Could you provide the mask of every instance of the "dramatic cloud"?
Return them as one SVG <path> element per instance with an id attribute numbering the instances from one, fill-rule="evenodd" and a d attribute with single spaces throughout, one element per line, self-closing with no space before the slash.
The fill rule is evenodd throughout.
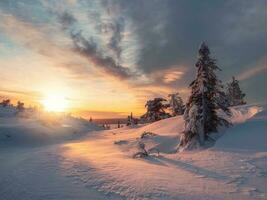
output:
<path id="1" fill-rule="evenodd" d="M 124 22 L 123 18 L 120 18 L 120 19 L 114 22 L 114 24 L 110 24 L 109 29 L 111 29 L 112 35 L 112 36 L 108 44 L 109 44 L 109 46 L 115 53 L 116 57 L 118 61 L 119 62 L 121 58 L 122 47 L 120 45 L 123 35 L 124 26 Z"/>
<path id="2" fill-rule="evenodd" d="M 210 47 L 212 56 L 217 59 L 218 66 L 223 70 L 217 75 L 224 81 L 228 81 L 233 75 L 239 78 L 241 86 L 247 94 L 248 102 L 267 99 L 267 92 L 256 92 L 255 88 L 260 88 L 265 81 L 267 74 L 266 66 L 267 48 L 267 28 L 266 24 L 267 14 L 267 5 L 265 0 L 257 0 L 251 1 L 235 0 L 216 1 L 210 0 L 203 1 L 187 0 L 153 0 L 149 1 L 139 0 L 103 0 L 95 1 L 73 0 L 31 0 L 8 0 L 0 1 L 1 16 L 0 21 L 1 30 L 0 37 L 0 61 L 6 66 L 6 52 L 16 49 L 15 55 L 21 57 L 28 52 L 42 56 L 38 69 L 54 67 L 68 72 L 67 78 L 74 79 L 77 85 L 89 93 L 93 91 L 99 95 L 107 94 L 116 95 L 111 90 L 127 93 L 127 101 L 132 98 L 135 106 L 141 109 L 147 99 L 157 96 L 164 96 L 170 92 L 179 91 L 186 99 L 188 92 L 187 86 L 194 79 L 196 70 L 194 64 L 196 60 L 198 46 L 202 41 L 206 41 Z M 87 85 L 89 81 L 92 86 L 90 90 L 81 84 Z M 15 65 L 19 68 L 19 60 Z M 97 92 L 92 88 L 100 88 Z M 27 62 L 32 58 L 28 57 Z"/>
<path id="3" fill-rule="evenodd" d="M 125 79 L 130 77 L 130 73 L 129 70 L 115 63 L 115 60 L 111 57 L 107 56 L 103 56 L 99 50 L 98 52 L 97 45 L 93 39 L 85 39 L 80 32 L 75 34 L 72 34 L 71 37 L 73 40 L 75 48 L 75 51 L 88 58 L 90 62 L 100 67 L 102 67 L 103 70 L 110 75 L 113 75 L 120 78 Z"/>
<path id="4" fill-rule="evenodd" d="M 62 13 L 57 13 L 59 20 L 63 30 L 69 35 L 73 42 L 74 47 L 73 51 L 87 58 L 90 63 L 99 68 L 105 72 L 107 76 L 112 76 L 116 77 L 120 79 L 125 79 L 130 78 L 136 75 L 128 68 L 124 67 L 120 64 L 121 62 L 121 54 L 122 50 L 121 43 L 123 35 L 122 34 L 124 30 L 124 23 L 123 18 L 117 18 L 110 20 L 99 21 L 98 28 L 100 34 L 109 35 L 111 36 L 108 40 L 106 48 L 102 46 L 97 42 L 95 38 L 88 33 L 82 26 L 79 26 L 78 20 L 69 12 L 65 11 Z M 111 11 L 109 11 L 108 17 L 112 17 Z M 108 55 L 109 51 L 112 51 L 111 55 Z M 87 33 L 87 38 L 83 35 Z M 90 26 L 93 27 L 94 24 Z"/>

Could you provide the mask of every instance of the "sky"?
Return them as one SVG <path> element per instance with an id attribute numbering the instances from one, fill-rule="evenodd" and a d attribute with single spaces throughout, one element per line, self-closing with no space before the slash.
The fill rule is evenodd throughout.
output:
<path id="1" fill-rule="evenodd" d="M 29 105 L 35 105 L 40 103 L 49 96 L 58 95 L 63 96 L 68 102 L 69 112 L 85 117 L 106 118 L 123 117 L 131 112 L 135 115 L 140 115 L 145 112 L 144 106 L 147 100 L 156 97 L 165 97 L 170 93 L 179 92 L 185 101 L 189 94 L 188 84 L 194 79 L 196 71 L 194 64 L 197 58 L 197 51 L 202 41 L 206 42 L 210 48 L 212 57 L 217 59 L 217 64 L 223 70 L 217 74 L 223 82 L 228 82 L 233 75 L 240 80 L 241 89 L 247 94 L 246 99 L 248 103 L 253 103 L 267 101 L 267 93 L 265 87 L 267 79 L 267 2 L 263 0 L 163 0 L 32 0 L 0 0 L 0 76 L 1 80 L 0 93 L 1 98 L 11 98 L 15 100 L 22 100 Z"/>

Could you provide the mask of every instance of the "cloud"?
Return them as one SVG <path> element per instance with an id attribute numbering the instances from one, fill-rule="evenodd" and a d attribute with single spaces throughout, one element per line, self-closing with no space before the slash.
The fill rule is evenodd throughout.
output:
<path id="1" fill-rule="evenodd" d="M 72 15 L 69 13 L 65 11 L 66 12 L 61 13 L 63 14 L 58 15 L 59 22 L 62 26 L 63 29 L 67 29 L 75 23 L 77 22 L 76 18 Z"/>
<path id="2" fill-rule="evenodd" d="M 91 39 L 85 39 L 81 33 L 72 34 L 71 32 L 70 37 L 63 36 L 58 30 L 54 30 L 55 36 L 60 36 L 62 41 L 66 40 L 66 43 L 58 43 L 53 37 L 49 37 L 49 33 L 50 26 L 40 28 L 36 27 L 29 23 L 21 21 L 13 16 L 8 16 L 4 15 L 2 19 L 2 24 L 0 25 L 10 38 L 41 55 L 45 56 L 53 62 L 55 67 L 64 69 L 71 73 L 72 77 L 83 78 L 90 76 L 92 76 L 93 71 L 89 68 L 94 68 L 105 72 L 107 77 L 116 77 L 120 79 L 125 79 L 131 76 L 128 69 L 123 67 L 116 63 L 112 57 L 102 55 L 102 52 L 97 48 L 97 44 Z M 59 20 L 64 28 L 66 28 L 75 23 L 76 19 L 65 11 Z M 90 67 L 87 65 L 91 64 Z"/>
<path id="3" fill-rule="evenodd" d="M 7 94 L 18 95 L 22 95 L 32 97 L 32 96 L 37 97 L 41 97 L 41 94 L 40 93 L 36 91 L 32 91 L 18 90 L 6 89 L 1 87 L 0 90 L 1 93 L 4 94 L 2 93 Z"/>
<path id="4" fill-rule="evenodd" d="M 165 83 L 168 83 L 173 82 L 181 78 L 181 77 L 184 73 L 180 71 L 173 71 L 171 72 L 166 74 L 163 79 Z"/>
<path id="5" fill-rule="evenodd" d="M 115 53 L 116 58 L 118 62 L 120 62 L 122 50 L 122 47 L 120 45 L 121 42 L 123 37 L 123 33 L 122 35 L 124 28 L 124 22 L 123 18 L 121 18 L 117 20 L 112 24 L 110 24 L 110 28 L 112 31 L 112 35 L 108 44 L 109 46 Z"/>
<path id="6" fill-rule="evenodd" d="M 131 21 L 132 28 L 140 43 L 139 49 L 138 66 L 143 73 L 148 74 L 177 65 L 186 65 L 189 69 L 181 76 L 181 82 L 182 86 L 186 85 L 192 80 L 192 76 L 195 72 L 194 63 L 196 59 L 197 49 L 202 40 L 206 40 L 211 49 L 212 56 L 218 59 L 218 64 L 223 70 L 223 79 L 227 79 L 243 70 L 249 65 L 251 65 L 267 53 L 267 38 L 265 37 L 267 33 L 267 27 L 264 21 L 267 17 L 265 1 L 260 0 L 250 1 L 207 1 L 203 2 L 179 0 L 175 1 L 170 0 L 162 1 L 154 0 L 156 1 L 118 1 L 121 7 L 122 14 L 126 12 Z"/>
<path id="7" fill-rule="evenodd" d="M 124 79 L 129 78 L 131 74 L 129 70 L 116 63 L 114 59 L 113 58 L 109 56 L 105 56 L 98 50 L 97 45 L 92 38 L 88 39 L 86 39 L 80 32 L 78 33 L 70 35 L 72 39 L 74 44 L 74 51 L 87 58 L 91 62 L 96 65 L 100 67 L 108 74 L 106 75 L 112 75 L 119 78 Z"/>
<path id="8" fill-rule="evenodd" d="M 186 71 L 186 68 L 182 67 L 172 67 L 162 70 L 158 70 L 157 75 L 157 79 L 161 79 L 161 81 L 165 84 L 169 84 L 175 82 L 176 82 L 181 79 Z"/>
<path id="9" fill-rule="evenodd" d="M 8 98 L 10 98 L 12 102 L 14 102 L 20 100 L 24 101 L 26 100 L 28 105 L 32 104 L 32 103 L 36 105 L 37 104 L 39 104 L 39 101 L 42 96 L 40 92 L 31 90 L 26 90 L 25 88 L 20 90 L 16 89 L 12 89 L 8 88 L 0 87 L 0 100 Z"/>
<path id="10" fill-rule="evenodd" d="M 11 16 L 2 15 L 1 22 L 0 26 L 5 33 L 16 43 L 23 46 L 27 49 L 37 53 L 40 55 L 44 56 L 51 62 L 53 67 L 60 68 L 67 70 L 69 73 L 73 73 L 78 76 L 84 74 L 90 75 L 90 70 L 86 67 L 86 63 L 78 56 L 74 54 L 68 46 L 68 38 L 67 38 L 51 26 L 45 25 L 41 27 L 37 27 L 30 23 L 22 21 L 15 17 Z M 63 44 L 58 42 L 56 36 L 55 38 L 48 33 L 52 32 L 64 42 Z M 79 60 L 79 67 L 76 65 L 71 65 L 74 59 L 77 63 Z"/>
<path id="11" fill-rule="evenodd" d="M 261 58 L 266 57 L 267 47 L 267 27 L 265 23 L 267 5 L 264 0 L 245 1 L 239 0 L 212 1 L 160 0 L 146 1 L 138 0 L 134 1 L 130 0 L 78 1 L 58 1 L 52 0 L 45 3 L 49 9 L 39 9 L 37 3 L 30 7 L 24 3 L 24 7 L 19 7 L 15 1 L 8 5 L 0 2 L 0 7 L 12 17 L 6 21 L 8 16 L 4 16 L 4 28 L 10 37 L 22 42 L 26 47 L 48 57 L 59 67 L 70 71 L 71 76 L 76 78 L 80 77 L 85 78 L 98 76 L 104 79 L 111 79 L 115 78 L 118 82 L 111 80 L 112 84 L 123 84 L 125 90 L 137 90 L 143 97 L 164 94 L 175 89 L 184 88 L 194 79 L 197 48 L 204 39 L 210 47 L 212 56 L 218 59 L 218 65 L 222 70 L 222 80 L 228 80 L 232 75 L 239 74 L 241 80 L 251 81 L 250 78 L 266 72 L 264 63 L 260 63 Z M 173 66 L 183 66 L 187 70 L 173 69 Z M 30 8 L 35 8 L 33 13 L 25 14 Z M 256 82 L 255 87 L 259 86 Z M 263 96 L 267 94 L 258 94 Z"/>
<path id="12" fill-rule="evenodd" d="M 65 11 L 61 14 L 57 13 L 59 17 L 59 22 L 66 33 L 69 34 L 74 46 L 73 51 L 85 57 L 88 61 L 101 70 L 105 72 L 107 76 L 112 76 L 116 77 L 120 79 L 128 79 L 136 75 L 132 72 L 131 72 L 129 68 L 124 67 L 120 64 L 121 58 L 122 47 L 120 45 L 122 38 L 122 33 L 124 29 L 124 23 L 123 18 L 116 19 L 112 20 L 108 20 L 108 22 L 104 22 L 100 21 L 100 31 L 111 35 L 108 43 L 107 48 L 104 48 L 90 35 L 86 37 L 84 35 L 88 34 L 88 32 L 84 31 L 81 26 L 79 26 L 78 20 L 69 12 Z M 108 54 L 109 51 L 113 51 L 115 55 L 113 56 Z"/>
<path id="13" fill-rule="evenodd" d="M 239 80 L 247 80 L 267 70 L 267 59 L 265 58 L 263 59 L 256 63 L 258 64 L 248 67 L 250 68 L 246 70 L 239 74 L 237 77 Z"/>

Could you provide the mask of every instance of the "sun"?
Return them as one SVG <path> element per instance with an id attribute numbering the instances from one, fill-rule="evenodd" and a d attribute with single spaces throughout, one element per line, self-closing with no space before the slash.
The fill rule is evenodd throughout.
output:
<path id="1" fill-rule="evenodd" d="M 68 106 L 68 102 L 64 96 L 62 95 L 55 94 L 52 94 L 48 95 L 41 101 L 46 111 L 53 112 L 63 112 L 67 110 Z"/>

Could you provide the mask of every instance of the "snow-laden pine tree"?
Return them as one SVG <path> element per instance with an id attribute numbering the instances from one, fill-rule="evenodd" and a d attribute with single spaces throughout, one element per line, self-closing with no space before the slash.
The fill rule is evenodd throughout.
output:
<path id="1" fill-rule="evenodd" d="M 24 103 L 20 101 L 18 101 L 17 104 L 16 109 L 17 107 L 18 112 L 20 112 L 24 111 L 25 107 L 24 108 Z"/>
<path id="2" fill-rule="evenodd" d="M 228 99 L 230 106 L 234 106 L 246 104 L 245 100 L 244 99 L 245 95 L 241 90 L 239 85 L 239 81 L 235 79 L 234 75 L 231 82 L 227 84 L 226 92 L 228 97 Z"/>
<path id="3" fill-rule="evenodd" d="M 222 100 L 226 98 L 221 81 L 217 77 L 215 73 L 216 70 L 220 70 L 216 63 L 215 59 L 210 58 L 210 52 L 208 46 L 204 43 L 202 43 L 198 52 L 198 60 L 195 65 L 197 69 L 197 73 L 196 78 L 190 85 L 191 90 L 191 94 L 187 103 L 184 115 L 185 124 L 185 128 L 183 133 L 180 139 L 179 151 L 187 149 L 191 149 L 200 146 L 204 145 L 207 140 L 209 140 L 209 134 L 213 132 L 217 132 L 217 128 L 222 125 L 227 126 L 230 124 L 227 120 L 221 117 L 217 114 L 217 110 L 221 110 L 230 116 L 230 112 L 227 105 L 224 104 Z"/>
<path id="4" fill-rule="evenodd" d="M 166 99 L 162 98 L 155 98 L 152 100 L 147 101 L 147 102 L 145 106 L 147 108 L 147 112 L 143 115 L 140 118 L 142 122 L 152 122 L 156 121 L 170 117 L 171 117 L 170 114 L 166 113 L 165 110 L 165 108 L 166 110 L 169 106 L 170 105 L 163 103 L 167 101 Z"/>
<path id="5" fill-rule="evenodd" d="M 179 94 L 179 93 L 168 94 L 169 99 L 169 103 L 171 111 L 173 116 L 181 115 L 184 114 L 185 105 L 184 104 L 182 99 Z"/>

